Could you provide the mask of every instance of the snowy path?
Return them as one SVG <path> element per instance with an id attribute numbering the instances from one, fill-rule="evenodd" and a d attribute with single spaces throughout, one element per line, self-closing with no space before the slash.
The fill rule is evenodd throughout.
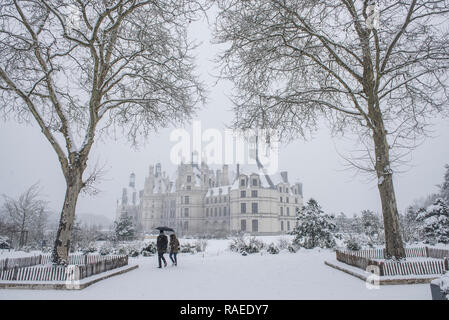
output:
<path id="1" fill-rule="evenodd" d="M 324 265 L 323 261 L 335 255 L 329 251 L 301 251 L 295 254 L 284 252 L 278 255 L 260 254 L 244 256 L 229 252 L 212 245 L 204 255 L 179 254 L 179 267 L 156 268 L 158 257 L 143 257 L 136 259 L 129 259 L 131 263 L 139 263 L 139 269 L 100 282 L 80 291 L 0 290 L 0 300 L 11 299 L 204 299 L 348 299 L 431 299 L 429 284 L 398 286 L 382 286 L 377 290 L 368 290 L 363 281 Z"/>

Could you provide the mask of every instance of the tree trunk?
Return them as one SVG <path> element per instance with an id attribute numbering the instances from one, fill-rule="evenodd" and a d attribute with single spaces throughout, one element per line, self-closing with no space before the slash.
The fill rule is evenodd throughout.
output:
<path id="1" fill-rule="evenodd" d="M 75 218 L 75 210 L 79 194 L 83 186 L 82 177 L 82 170 L 74 167 L 68 175 L 67 182 L 67 187 L 63 206 L 59 224 L 52 254 L 52 262 L 55 264 L 68 264 L 68 258 L 70 246 L 70 238 Z"/>
<path id="2" fill-rule="evenodd" d="M 375 122 L 376 128 L 373 133 L 376 161 L 376 171 L 378 179 L 378 185 L 382 206 L 382 210 L 384 222 L 386 249 L 386 258 L 400 259 L 405 257 L 405 252 L 403 244 L 399 222 L 399 217 L 393 182 L 393 173 L 390 167 L 389 152 L 389 146 L 387 140 L 387 134 L 383 124 L 382 117 L 378 115 Z"/>

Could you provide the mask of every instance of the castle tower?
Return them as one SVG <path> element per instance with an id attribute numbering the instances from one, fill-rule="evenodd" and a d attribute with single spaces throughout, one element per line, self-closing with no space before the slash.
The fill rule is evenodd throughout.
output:
<path id="1" fill-rule="evenodd" d="M 123 188 L 122 195 L 122 200 L 121 202 L 123 206 L 128 204 L 128 201 L 127 188 Z"/>
<path id="2" fill-rule="evenodd" d="M 129 182 L 129 187 L 131 188 L 135 188 L 135 173 L 131 173 L 130 175 Z"/>

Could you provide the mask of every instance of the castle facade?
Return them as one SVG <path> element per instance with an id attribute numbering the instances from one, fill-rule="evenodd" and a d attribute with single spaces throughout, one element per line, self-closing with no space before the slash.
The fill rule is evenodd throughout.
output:
<path id="1" fill-rule="evenodd" d="M 301 183 L 289 183 L 288 173 L 284 171 L 274 175 L 266 175 L 261 167 L 257 172 L 244 173 L 240 171 L 239 165 L 236 166 L 236 172 L 231 172 L 228 165 L 223 165 L 221 169 L 213 170 L 205 163 L 198 164 L 192 163 L 179 165 L 172 179 L 163 171 L 160 163 L 149 166 L 149 173 L 145 180 L 144 188 L 138 193 L 135 188 L 135 175 L 131 173 L 129 187 L 123 189 L 122 198 L 117 204 L 117 218 L 124 214 L 131 216 L 135 224 L 143 231 L 147 233 L 154 233 L 157 226 L 166 226 L 175 229 L 178 234 L 197 236 L 213 235 L 217 236 L 241 232 L 256 235 L 271 235 L 291 232 L 296 224 L 296 209 L 302 207 L 303 200 Z"/>

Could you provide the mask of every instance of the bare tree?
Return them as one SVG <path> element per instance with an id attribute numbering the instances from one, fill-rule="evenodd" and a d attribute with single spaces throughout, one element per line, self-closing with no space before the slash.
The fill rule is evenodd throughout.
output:
<path id="1" fill-rule="evenodd" d="M 1 108 L 6 115 L 13 114 L 20 120 L 32 120 L 37 124 L 57 155 L 66 183 L 66 192 L 52 258 L 54 263 L 66 263 L 78 196 L 95 178 L 84 176 L 90 152 L 99 132 L 109 132 L 121 129 L 134 144 L 137 138 L 168 124 L 186 120 L 192 115 L 198 102 L 203 99 L 203 89 L 194 72 L 193 58 L 189 55 L 194 45 L 187 41 L 187 26 L 203 9 L 198 1 L 176 0 L 4 0 L 0 6 L 0 72 Z"/>
<path id="2" fill-rule="evenodd" d="M 44 227 L 50 210 L 48 208 L 48 202 L 41 199 L 41 189 L 38 183 L 35 183 L 16 199 L 3 195 L 4 201 L 1 210 L 9 223 L 19 235 L 19 248 L 23 247 L 27 243 L 28 237 L 34 238 L 39 237 L 41 232 L 43 237 Z"/>
<path id="3" fill-rule="evenodd" d="M 423 136 L 429 118 L 442 109 L 448 101 L 447 82 L 449 59 L 447 23 L 449 8 L 449 1 L 439 0 L 429 2 L 424 0 L 400 1 L 344 0 L 335 1 L 293 0 L 217 0 L 220 9 L 216 24 L 216 42 L 229 44 L 219 58 L 222 63 L 222 77 L 233 80 L 237 90 L 234 98 L 237 127 L 246 129 L 261 121 L 265 127 L 278 129 L 285 140 L 301 136 L 316 128 L 318 117 L 322 116 L 330 122 L 335 133 L 349 129 L 358 134 L 367 152 L 361 165 L 356 158 L 353 164 L 376 175 L 384 219 L 387 254 L 392 257 L 405 257 L 399 225 L 397 205 L 393 183 L 393 164 L 400 152 L 416 145 L 418 138 Z"/>

